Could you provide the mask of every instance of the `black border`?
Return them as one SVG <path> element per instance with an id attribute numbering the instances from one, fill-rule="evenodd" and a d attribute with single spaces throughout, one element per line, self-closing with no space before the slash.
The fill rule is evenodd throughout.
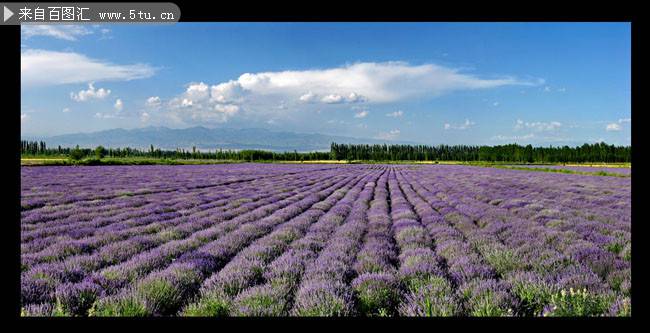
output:
<path id="1" fill-rule="evenodd" d="M 632 299 L 632 318 L 441 318 L 437 319 L 409 318 L 379 318 L 371 320 L 360 318 L 344 318 L 324 320 L 320 318 L 225 318 L 211 319 L 189 318 L 20 318 L 20 238 L 15 236 L 20 233 L 20 204 L 20 120 L 18 116 L 20 107 L 20 29 L 17 25 L 0 27 L 2 45 L 2 78 L 5 83 L 2 101 L 7 121 L 2 123 L 3 142 L 11 142 L 12 154 L 5 154 L 2 165 L 4 178 L 2 209 L 6 229 L 0 232 L 5 255 L 3 267 L 12 266 L 14 272 L 0 275 L 11 281 L 3 281 L 3 286 L 15 286 L 11 297 L 4 297 L 2 315 L 13 318 L 22 327 L 27 324 L 49 329 L 51 324 L 87 324 L 96 328 L 109 328 L 121 324 L 148 329 L 167 328 L 188 328 L 187 324 L 202 324 L 207 329 L 238 328 L 250 323 L 265 329 L 275 326 L 282 329 L 293 328 L 322 329 L 340 325 L 370 330 L 378 328 L 402 330 L 414 324 L 427 331 L 447 329 L 453 330 L 470 325 L 482 330 L 490 323 L 499 330 L 516 326 L 526 329 L 548 329 L 549 325 L 573 326 L 582 330 L 590 329 L 592 325 L 601 329 L 624 329 L 645 316 L 644 285 L 641 274 L 642 242 L 647 234 L 647 225 L 641 216 L 645 174 L 641 168 L 643 164 L 640 154 L 641 138 L 645 110 L 640 105 L 641 80 L 639 75 L 642 61 L 640 46 L 641 24 L 639 18 L 640 9 L 601 7 L 594 3 L 572 5 L 566 2 L 531 3 L 529 8 L 523 8 L 521 2 L 502 8 L 492 2 L 483 2 L 479 4 L 455 3 L 459 8 L 452 12 L 447 8 L 450 4 L 432 3 L 430 8 L 398 2 L 360 4 L 346 3 L 296 3 L 283 6 L 271 1 L 260 3 L 190 2 L 172 1 L 181 8 L 181 22 L 211 22 L 216 21 L 239 22 L 356 22 L 442 21 L 447 22 L 597 22 L 605 21 L 632 22 L 632 115 L 635 120 L 631 126 L 633 151 L 632 156 L 632 221 L 632 243 L 633 261 L 632 278 L 636 283 Z"/>

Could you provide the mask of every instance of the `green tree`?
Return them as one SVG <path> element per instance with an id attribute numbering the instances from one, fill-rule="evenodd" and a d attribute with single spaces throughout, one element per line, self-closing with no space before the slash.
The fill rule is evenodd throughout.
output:
<path id="1" fill-rule="evenodd" d="M 96 147 L 94 151 L 95 155 L 97 159 L 100 159 L 106 156 L 107 151 L 104 147 L 100 145 L 101 146 Z"/>
<path id="2" fill-rule="evenodd" d="M 72 150 L 71 149 L 69 156 L 71 160 L 77 161 L 81 160 L 84 156 L 85 155 L 83 151 L 80 149 L 78 145 Z"/>

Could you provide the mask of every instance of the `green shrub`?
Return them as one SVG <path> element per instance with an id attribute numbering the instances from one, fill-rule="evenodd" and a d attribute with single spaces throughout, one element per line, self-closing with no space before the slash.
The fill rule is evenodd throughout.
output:
<path id="1" fill-rule="evenodd" d="M 494 249 L 485 253 L 485 258 L 488 263 L 495 269 L 497 273 L 503 275 L 516 269 L 519 268 L 519 262 L 516 256 L 512 250 L 506 249 L 502 249 L 494 248 Z"/>
<path id="2" fill-rule="evenodd" d="M 224 294 L 219 292 L 211 292 L 204 294 L 198 302 L 190 304 L 181 312 L 181 316 L 196 317 L 219 317 L 228 316 L 231 311 L 232 302 L 230 298 Z"/>
<path id="3" fill-rule="evenodd" d="M 359 312 L 363 315 L 368 316 L 374 316 L 391 315 L 399 301 L 399 290 L 395 278 L 391 275 L 380 273 L 366 273 L 357 278 L 352 284 L 359 308 Z"/>
<path id="4" fill-rule="evenodd" d="M 285 311 L 286 303 L 283 290 L 274 288 L 272 285 L 260 285 L 252 288 L 240 294 L 234 301 L 233 311 L 235 316 L 254 316 L 258 317 L 281 316 L 285 315 Z"/>
<path id="5" fill-rule="evenodd" d="M 69 154 L 69 158 L 74 161 L 78 161 L 82 159 L 85 155 L 83 151 L 80 149 L 78 145 L 77 144 L 76 148 L 72 149 Z"/>
<path id="6" fill-rule="evenodd" d="M 97 301 L 89 311 L 89 316 L 104 317 L 142 317 L 151 315 L 144 306 L 143 302 L 137 299 L 133 295 L 127 296 L 120 296 L 104 298 Z"/>
<path id="7" fill-rule="evenodd" d="M 431 277 L 411 280 L 408 293 L 405 300 L 401 305 L 399 309 L 400 315 L 405 316 L 430 317 L 443 317 L 459 315 L 460 311 L 458 300 L 454 297 L 452 288 L 448 281 L 441 277 L 435 276 Z"/>
<path id="8" fill-rule="evenodd" d="M 561 317 L 594 316 L 603 315 L 609 308 L 610 301 L 606 297 L 589 293 L 586 289 L 574 291 L 571 287 L 568 292 L 564 289 L 557 293 L 551 295 L 551 300 L 549 306 L 545 309 L 544 316 Z"/>
<path id="9" fill-rule="evenodd" d="M 546 305 L 550 303 L 552 295 L 557 291 L 556 287 L 551 284 L 545 282 L 541 279 L 519 278 L 511 279 L 512 288 L 511 289 L 513 294 L 521 301 L 520 308 L 521 315 L 528 316 L 537 316 L 541 315 Z"/>
<path id="10" fill-rule="evenodd" d="M 175 270 L 168 276 L 161 276 L 152 278 L 141 282 L 136 286 L 135 291 L 138 298 L 142 299 L 148 311 L 157 315 L 171 315 L 176 313 L 183 303 L 188 291 L 193 289 L 192 286 L 198 287 L 199 281 L 199 277 L 197 273 L 191 270 L 180 268 Z"/>

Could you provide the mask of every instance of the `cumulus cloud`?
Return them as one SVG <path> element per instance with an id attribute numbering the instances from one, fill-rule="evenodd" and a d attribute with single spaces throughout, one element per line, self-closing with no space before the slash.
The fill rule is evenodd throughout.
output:
<path id="1" fill-rule="evenodd" d="M 193 101 L 199 101 L 207 99 L 209 96 L 209 88 L 207 84 L 202 82 L 198 83 L 193 83 L 189 84 L 186 90 L 186 96 L 188 100 Z"/>
<path id="2" fill-rule="evenodd" d="M 76 41 L 79 37 L 91 34 L 94 32 L 85 26 L 81 25 L 35 25 L 29 24 L 27 25 L 21 25 L 21 36 L 25 38 L 30 38 L 34 36 L 45 36 L 70 41 Z"/>
<path id="3" fill-rule="evenodd" d="M 146 64 L 119 65 L 100 60 L 90 58 L 84 55 L 73 52 L 63 52 L 33 49 L 28 49 L 21 52 L 21 84 L 27 86 L 38 86 L 55 85 L 90 82 L 111 81 L 126 81 L 151 77 L 155 73 L 155 69 Z"/>
<path id="4" fill-rule="evenodd" d="M 321 100 L 321 102 L 329 104 L 335 104 L 342 103 L 344 100 L 343 96 L 336 94 L 331 94 L 324 96 Z"/>
<path id="5" fill-rule="evenodd" d="M 140 116 L 141 123 L 142 122 L 147 122 L 150 118 L 150 117 L 149 113 L 145 112 L 143 112 Z"/>
<path id="6" fill-rule="evenodd" d="M 475 122 L 470 121 L 469 119 L 465 119 L 465 120 L 466 121 L 461 124 L 457 125 L 453 125 L 449 123 L 445 123 L 444 125 L 444 129 L 447 130 L 453 129 L 456 130 L 465 130 L 475 125 Z"/>
<path id="7" fill-rule="evenodd" d="M 161 100 L 159 96 L 152 96 L 147 99 L 145 103 L 145 106 L 151 108 L 156 108 L 160 107 L 161 103 Z"/>
<path id="8" fill-rule="evenodd" d="M 396 111 L 391 113 L 386 114 L 386 116 L 390 117 L 399 118 L 397 117 L 402 117 L 404 113 L 402 112 L 404 111 L 398 110 L 400 111 Z"/>
<path id="9" fill-rule="evenodd" d="M 87 101 L 93 99 L 103 99 L 110 95 L 111 91 L 103 88 L 95 89 L 94 84 L 89 82 L 87 90 L 82 90 L 77 93 L 71 92 L 70 94 L 70 98 L 78 102 L 82 102 Z"/>
<path id="10" fill-rule="evenodd" d="M 236 85 L 229 83 L 225 85 L 219 85 L 210 87 L 202 82 L 197 83 L 192 83 L 187 86 L 186 90 L 181 96 L 171 99 L 167 105 L 170 115 L 175 121 L 182 122 L 209 122 L 222 123 L 227 121 L 240 111 L 240 106 L 231 102 L 240 98 L 236 96 Z M 153 98 L 152 103 L 157 103 L 160 101 Z"/>
<path id="11" fill-rule="evenodd" d="M 458 90 L 487 89 L 508 85 L 538 85 L 539 81 L 525 82 L 512 77 L 490 78 L 482 78 L 461 72 L 455 69 L 432 64 L 412 65 L 405 62 L 385 62 L 381 63 L 367 62 L 351 64 L 335 68 L 289 71 L 245 73 L 235 79 L 211 85 L 201 82 L 189 84 L 185 92 L 171 99 L 167 106 L 173 111 L 175 119 L 198 119 L 226 121 L 235 114 L 241 113 L 248 116 L 258 116 L 265 120 L 282 113 L 305 109 L 306 105 L 295 107 L 299 104 L 319 104 L 327 108 L 333 108 L 340 104 L 389 103 L 421 96 L 432 97 Z M 216 108 L 225 109 L 224 105 L 230 105 L 229 109 L 234 110 L 234 106 L 238 107 L 237 111 L 213 116 Z M 400 117 L 403 113 L 397 112 L 390 116 Z M 280 105 L 284 107 L 269 108 L 268 105 Z M 359 111 L 359 116 L 365 115 Z"/>
<path id="12" fill-rule="evenodd" d="M 239 107 L 236 105 L 223 105 L 219 104 L 214 106 L 214 110 L 220 113 L 229 115 L 233 115 L 239 111 Z"/>
<path id="13" fill-rule="evenodd" d="M 517 119 L 514 128 L 516 130 L 520 130 L 525 128 L 534 130 L 539 131 L 553 131 L 558 129 L 562 127 L 562 123 L 556 121 L 546 122 L 525 122 L 521 119 Z"/>
<path id="14" fill-rule="evenodd" d="M 279 94 L 292 96 L 304 102 L 313 102 L 318 95 L 323 103 L 359 102 L 366 101 L 379 103 L 395 101 L 417 95 L 428 95 L 435 96 L 457 90 L 485 89 L 508 85 L 537 85 L 539 82 L 524 82 L 511 77 L 505 77 L 493 79 L 485 79 L 472 75 L 462 73 L 458 70 L 433 64 L 417 65 L 411 65 L 405 62 L 387 62 L 379 63 L 370 62 L 366 63 L 357 63 L 335 68 L 314 70 L 248 73 L 242 75 L 236 80 L 241 84 L 242 88 L 256 94 Z"/>
<path id="15" fill-rule="evenodd" d="M 237 103 L 241 102 L 245 93 L 244 89 L 238 81 L 231 81 L 212 86 L 211 89 L 211 97 L 215 102 L 222 103 Z"/>
<path id="16" fill-rule="evenodd" d="M 72 111 L 70 109 L 66 107 L 67 108 L 63 108 L 62 112 L 64 113 L 68 113 Z"/>
<path id="17" fill-rule="evenodd" d="M 606 131 L 620 131 L 622 128 L 620 124 L 618 123 L 611 123 L 606 125 Z"/>
<path id="18" fill-rule="evenodd" d="M 122 111 L 123 107 L 123 103 L 121 99 L 118 98 L 115 102 L 114 105 L 115 110 L 120 111 Z"/>
<path id="19" fill-rule="evenodd" d="M 376 139 L 383 140 L 394 140 L 399 137 L 400 133 L 401 133 L 399 129 L 394 129 L 387 132 L 381 132 L 377 135 L 375 137 Z"/>
<path id="20" fill-rule="evenodd" d="M 349 103 L 356 103 L 365 102 L 367 99 L 363 96 L 353 92 L 354 93 L 350 93 L 345 100 Z"/>
<path id="21" fill-rule="evenodd" d="M 318 96 L 310 91 L 300 96 L 299 99 L 301 102 L 310 103 L 314 102 L 317 100 Z"/>
<path id="22" fill-rule="evenodd" d="M 369 113 L 369 111 L 365 110 L 355 113 L 354 118 L 365 118 Z"/>

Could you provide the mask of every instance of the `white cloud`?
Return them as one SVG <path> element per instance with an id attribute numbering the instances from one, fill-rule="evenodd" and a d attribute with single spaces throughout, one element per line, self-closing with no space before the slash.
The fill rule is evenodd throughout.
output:
<path id="1" fill-rule="evenodd" d="M 394 129 L 387 132 L 381 132 L 377 135 L 375 137 L 376 139 L 383 140 L 395 140 L 400 134 L 401 133 L 399 129 Z"/>
<path id="2" fill-rule="evenodd" d="M 82 54 L 71 52 L 63 52 L 33 49 L 21 51 L 21 84 L 28 86 L 38 86 L 107 81 L 125 81 L 150 77 L 155 74 L 155 69 L 146 64 L 118 65 L 103 61 L 89 58 Z"/>
<path id="3" fill-rule="evenodd" d="M 199 119 L 218 121 L 227 121 L 230 117 L 213 117 L 208 114 L 215 111 L 216 105 L 233 105 L 238 107 L 238 111 L 226 114 L 231 115 L 240 113 L 250 119 L 257 117 L 263 120 L 275 117 L 280 113 L 317 110 L 312 107 L 303 106 L 298 108 L 292 101 L 307 104 L 326 104 L 328 108 L 333 108 L 337 104 L 350 103 L 388 103 L 420 96 L 436 96 L 456 90 L 485 89 L 508 85 L 536 85 L 540 83 L 523 82 L 511 77 L 492 79 L 484 79 L 471 75 L 462 73 L 458 70 L 430 64 L 416 66 L 403 62 L 387 62 L 383 63 L 357 63 L 334 68 L 296 71 L 245 73 L 236 79 L 212 85 L 202 82 L 190 84 L 184 92 L 172 99 L 167 105 L 174 119 L 194 120 Z M 178 112 L 182 108 L 190 110 L 186 112 Z M 281 105 L 282 107 L 269 107 L 269 105 Z M 359 117 L 367 114 L 359 112 Z M 393 113 L 397 117 L 402 113 Z"/>
<path id="4" fill-rule="evenodd" d="M 472 75 L 460 73 L 459 70 L 431 64 L 413 66 L 405 62 L 385 62 L 383 63 L 357 63 L 335 68 L 298 71 L 267 72 L 257 73 L 246 73 L 240 76 L 237 80 L 245 90 L 261 95 L 279 94 L 287 96 L 294 96 L 302 101 L 312 101 L 315 95 L 322 96 L 321 100 L 326 103 L 355 102 L 366 101 L 378 103 L 389 102 L 403 99 L 417 95 L 424 95 L 435 96 L 458 90 L 485 89 L 508 85 L 537 85 L 538 83 L 524 82 L 511 77 L 507 77 L 495 79 L 483 79 Z"/>
<path id="5" fill-rule="evenodd" d="M 335 104 L 342 103 L 344 100 L 343 96 L 335 94 L 331 94 L 324 96 L 321 100 L 321 102 L 329 104 Z"/>
<path id="6" fill-rule="evenodd" d="M 365 110 L 355 113 L 354 118 L 365 118 L 369 113 L 369 111 Z"/>
<path id="7" fill-rule="evenodd" d="M 98 112 L 96 114 L 95 112 L 95 117 L 101 119 L 110 119 L 118 117 L 114 114 Z"/>
<path id="8" fill-rule="evenodd" d="M 99 39 L 100 40 L 113 39 L 113 36 L 109 33 L 111 33 L 111 30 L 109 29 L 103 28 L 99 31 L 101 35 Z"/>
<path id="9" fill-rule="evenodd" d="M 219 105 L 215 105 L 214 110 L 220 113 L 225 114 L 230 116 L 233 115 L 239 111 L 239 107 L 236 105 L 225 105 L 217 104 Z"/>
<path id="10" fill-rule="evenodd" d="M 543 88 L 544 92 L 550 92 L 551 90 L 550 86 L 546 86 Z"/>
<path id="11" fill-rule="evenodd" d="M 114 105 L 114 107 L 118 112 L 123 110 L 123 104 L 122 100 L 118 98 L 115 102 Z"/>
<path id="12" fill-rule="evenodd" d="M 77 93 L 71 92 L 70 94 L 70 98 L 78 102 L 82 102 L 87 101 L 91 99 L 103 99 L 109 95 L 110 95 L 111 91 L 103 88 L 95 89 L 94 84 L 89 82 L 88 87 L 90 87 L 86 90 L 82 90 Z"/>
<path id="13" fill-rule="evenodd" d="M 620 131 L 621 129 L 621 125 L 617 123 L 611 123 L 606 126 L 606 131 Z"/>
<path id="14" fill-rule="evenodd" d="M 62 112 L 64 113 L 68 113 L 72 111 L 70 109 L 66 107 L 67 108 L 63 108 Z"/>
<path id="15" fill-rule="evenodd" d="M 511 136 L 497 135 L 492 137 L 491 140 L 502 141 L 518 141 L 527 140 L 531 139 L 535 137 L 535 134 L 532 133 L 520 136 Z"/>
<path id="16" fill-rule="evenodd" d="M 391 117 L 396 117 L 394 118 L 401 117 L 402 117 L 404 113 L 402 112 L 404 111 L 398 110 L 400 111 L 396 111 L 391 113 L 386 114 L 386 116 Z"/>
<path id="17" fill-rule="evenodd" d="M 24 113 L 22 113 L 21 116 L 21 124 L 24 120 L 25 121 L 29 119 L 29 115 L 28 115 Z"/>
<path id="18" fill-rule="evenodd" d="M 140 117 L 140 120 L 143 122 L 147 122 L 150 118 L 150 117 L 149 113 L 145 112 L 143 112 Z"/>
<path id="19" fill-rule="evenodd" d="M 45 36 L 70 41 L 76 41 L 78 37 L 88 35 L 93 33 L 93 31 L 82 25 L 37 25 L 27 24 L 25 25 L 21 25 L 21 36 L 25 38 L 30 38 L 34 36 Z"/>
<path id="20" fill-rule="evenodd" d="M 524 121 L 519 119 L 517 119 L 516 122 L 515 126 L 515 130 L 523 129 L 524 127 Z"/>
<path id="21" fill-rule="evenodd" d="M 367 101 L 367 99 L 363 96 L 353 92 L 354 93 L 351 93 L 347 96 L 346 101 L 349 103 L 358 103 Z"/>
<path id="22" fill-rule="evenodd" d="M 499 102 L 495 102 L 491 104 L 495 107 L 499 106 L 500 103 Z"/>
<path id="23" fill-rule="evenodd" d="M 516 130 L 520 130 L 525 128 L 534 130 L 539 131 L 553 131 L 558 129 L 563 126 L 562 123 L 556 121 L 546 122 L 525 122 L 521 119 L 517 119 L 514 128 Z"/>
<path id="24" fill-rule="evenodd" d="M 619 118 L 617 122 L 613 122 L 606 125 L 605 130 L 608 131 L 621 131 L 622 129 L 622 125 L 624 124 L 631 123 L 631 118 Z"/>
<path id="25" fill-rule="evenodd" d="M 203 82 L 194 83 L 190 83 L 183 94 L 170 100 L 167 104 L 167 115 L 176 122 L 181 123 L 201 123 L 205 122 L 222 123 L 227 121 L 242 110 L 238 104 L 244 101 L 243 97 L 245 93 L 237 81 L 230 81 L 225 83 L 211 86 Z M 147 100 L 147 105 L 159 105 L 161 100 L 157 97 L 152 97 Z M 280 106 L 284 106 L 281 102 Z"/>
<path id="26" fill-rule="evenodd" d="M 317 95 L 313 93 L 311 91 L 307 93 L 300 96 L 299 99 L 301 102 L 310 103 L 315 102 L 317 99 Z"/>
<path id="27" fill-rule="evenodd" d="M 158 108 L 161 104 L 161 100 L 159 96 L 152 96 L 147 99 L 145 103 L 145 106 L 151 108 Z"/>
<path id="28" fill-rule="evenodd" d="M 465 122 L 461 124 L 457 125 L 453 125 L 449 123 L 445 123 L 444 125 L 444 129 L 447 130 L 451 129 L 460 130 L 465 130 L 470 128 L 475 125 L 475 122 L 470 121 L 469 119 L 465 119 Z"/>
<path id="29" fill-rule="evenodd" d="M 560 92 L 566 92 L 566 88 L 562 87 L 563 88 L 558 88 L 557 91 Z"/>
<path id="30" fill-rule="evenodd" d="M 241 102 L 245 92 L 240 83 L 236 81 L 232 81 L 211 86 L 211 96 L 212 100 L 218 103 L 228 103 Z"/>
<path id="31" fill-rule="evenodd" d="M 208 85 L 202 82 L 198 83 L 192 83 L 187 86 L 186 92 L 187 100 L 192 101 L 199 101 L 207 99 L 209 96 Z"/>
<path id="32" fill-rule="evenodd" d="M 338 94 L 329 94 L 321 98 L 321 102 L 328 104 L 351 103 L 360 103 L 368 100 L 363 96 L 353 92 L 347 96 L 343 96 Z M 300 98 L 304 97 L 304 95 Z"/>

